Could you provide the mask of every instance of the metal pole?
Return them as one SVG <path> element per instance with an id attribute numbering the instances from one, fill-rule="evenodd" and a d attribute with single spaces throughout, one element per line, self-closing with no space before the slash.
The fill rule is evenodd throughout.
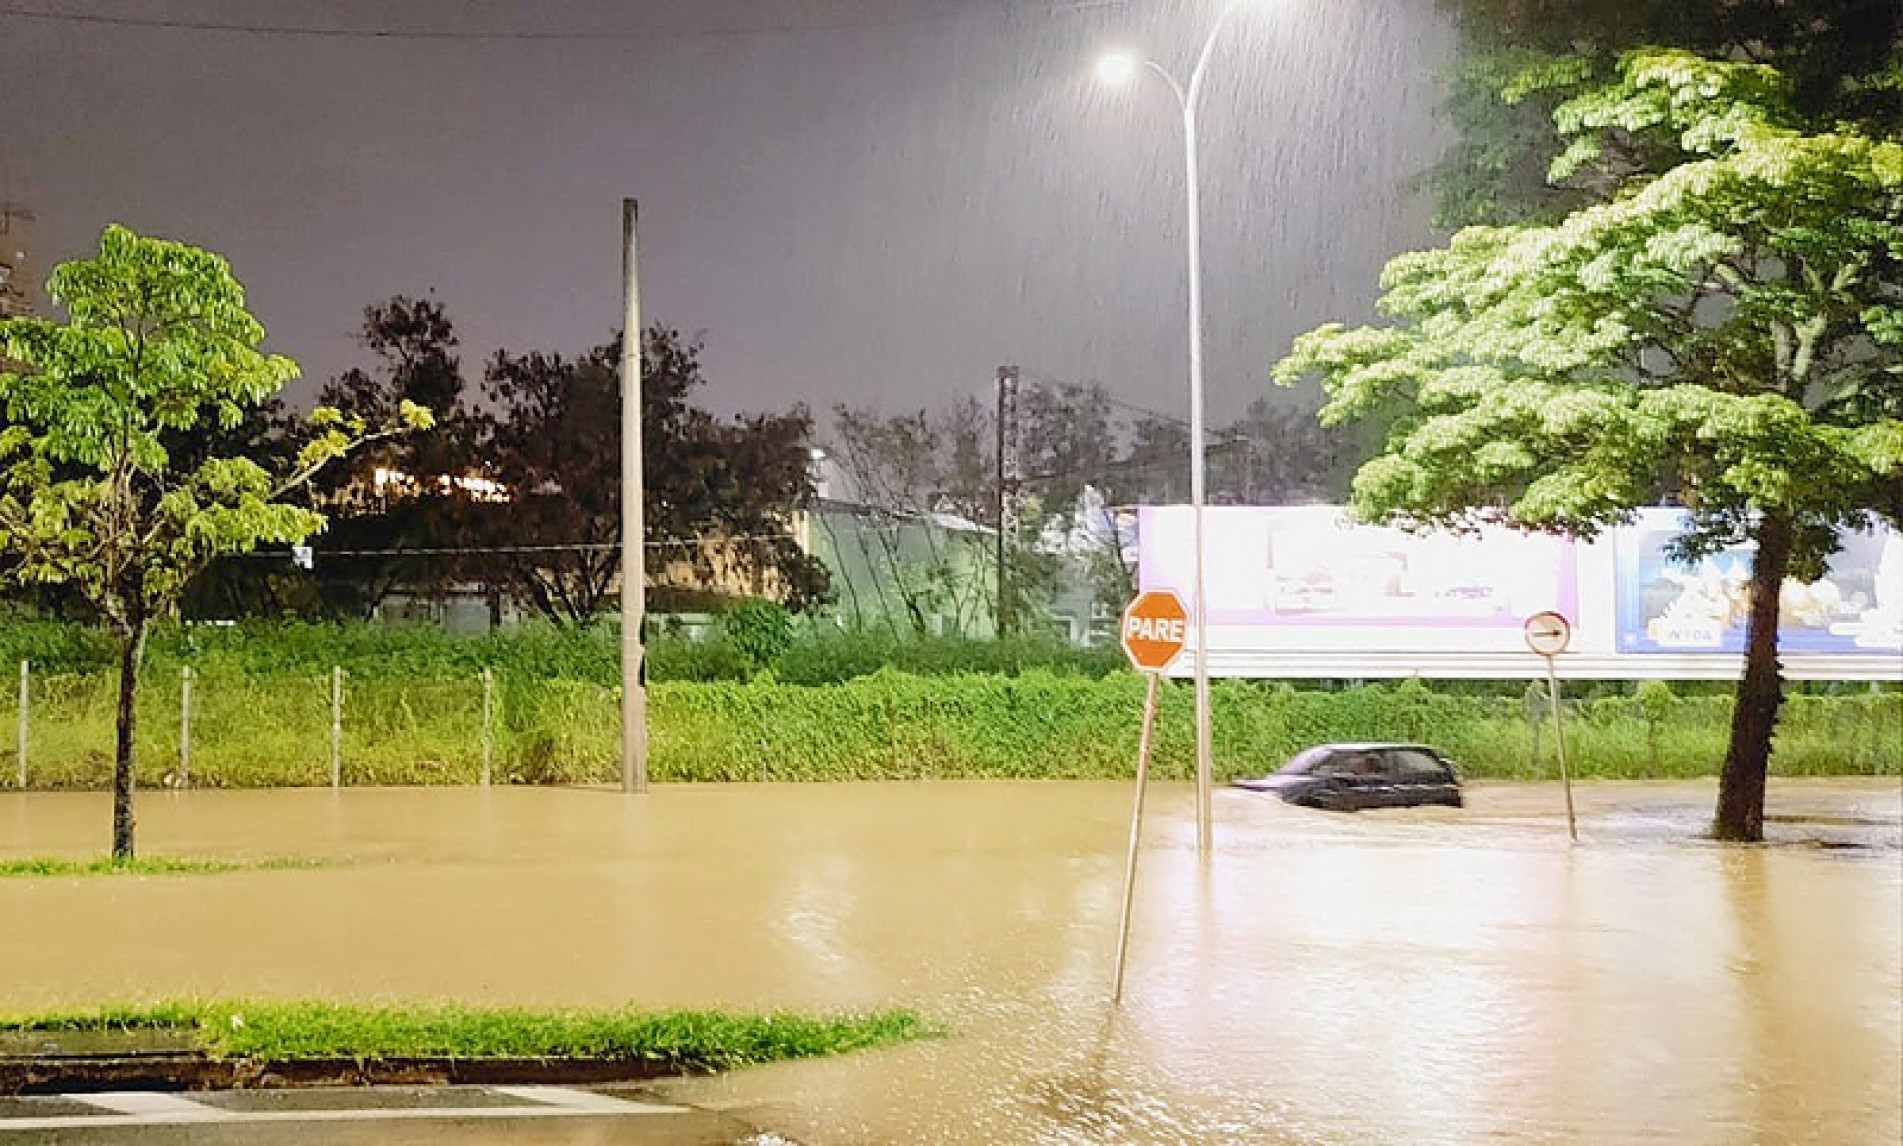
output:
<path id="1" fill-rule="evenodd" d="M 1191 497 L 1194 520 L 1194 580 L 1192 608 L 1195 618 L 1194 680 L 1196 727 L 1196 824 L 1199 853 L 1208 854 L 1212 846 L 1212 745 L 1205 568 L 1205 472 L 1202 283 L 1200 243 L 1200 204 L 1196 98 L 1202 74 L 1200 63 L 1183 106 L 1186 172 L 1190 366 Z"/>
<path id="2" fill-rule="evenodd" d="M 17 786 L 22 789 L 27 788 L 28 761 L 30 678 L 29 661 L 24 659 L 20 663 L 19 697 L 17 729 Z"/>
<path id="3" fill-rule="evenodd" d="M 343 710 L 343 671 L 340 666 L 334 666 L 332 676 L 332 719 L 330 739 L 330 785 L 335 789 L 341 787 L 341 763 L 343 728 L 342 720 Z"/>
<path id="4" fill-rule="evenodd" d="M 179 787 L 189 786 L 191 774 L 191 719 L 193 699 L 194 669 L 188 665 L 181 669 L 181 721 L 179 751 Z"/>
<path id="5" fill-rule="evenodd" d="M 1199 162 L 1197 107 L 1208 64 L 1225 25 L 1241 6 L 1239 0 L 1232 0 L 1221 9 L 1203 45 L 1186 89 L 1164 68 L 1151 60 L 1146 65 L 1166 82 L 1179 101 L 1183 117 L 1185 150 L 1190 366 L 1191 499 L 1194 518 L 1194 581 L 1192 608 L 1195 615 L 1196 643 L 1194 658 L 1197 764 L 1197 836 L 1199 852 L 1208 856 L 1213 842 L 1212 789 L 1212 747 L 1205 580 L 1205 476 L 1202 275 L 1201 271 Z"/>
<path id="6" fill-rule="evenodd" d="M 637 237 L 638 205 L 633 198 L 622 199 L 624 320 L 621 362 L 622 482 L 621 608 L 622 644 L 622 791 L 645 794 L 648 784 L 648 737 L 641 625 L 645 614 L 644 509 L 642 426 L 642 353 L 643 333 L 640 310 Z"/>
<path id="7" fill-rule="evenodd" d="M 493 732 L 493 674 L 491 668 L 485 667 L 481 673 L 482 691 L 481 775 L 481 784 L 485 787 L 491 786 L 492 780 Z"/>
<path id="8" fill-rule="evenodd" d="M 1112 1003 L 1120 1003 L 1122 997 L 1133 903 L 1133 892 L 1153 732 L 1161 673 L 1147 673 L 1146 696 L 1141 730 L 1123 897 L 1119 925 L 1118 945 Z"/>
<path id="9" fill-rule="evenodd" d="M 1547 655 L 1546 660 L 1556 753 L 1562 775 L 1570 836 L 1574 843 L 1578 840 L 1573 797 L 1561 723 L 1559 686 L 1557 680 L 1554 657 Z"/>

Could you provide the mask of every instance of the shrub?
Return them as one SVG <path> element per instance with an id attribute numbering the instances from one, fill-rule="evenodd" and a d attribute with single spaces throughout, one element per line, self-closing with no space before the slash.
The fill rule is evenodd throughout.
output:
<path id="1" fill-rule="evenodd" d="M 720 615 L 719 628 L 726 641 L 755 667 L 765 666 L 784 653 L 792 643 L 794 634 L 791 614 L 782 605 L 763 599 L 751 598 L 736 603 Z"/>
<path id="2" fill-rule="evenodd" d="M 651 642 L 647 648 L 650 681 L 691 681 L 696 682 L 746 680 L 755 674 L 757 663 L 723 635 L 710 639 L 696 640 L 683 637 L 671 637 Z"/>

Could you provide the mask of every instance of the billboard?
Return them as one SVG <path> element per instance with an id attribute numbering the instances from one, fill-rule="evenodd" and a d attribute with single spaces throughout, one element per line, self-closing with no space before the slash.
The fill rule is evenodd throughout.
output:
<path id="1" fill-rule="evenodd" d="M 1668 556 L 1669 543 L 1682 531 L 1686 516 L 1676 510 L 1647 510 L 1635 524 L 1615 532 L 1619 651 L 1646 654 L 1681 652 L 1743 652 L 1754 546 L 1739 546 L 1689 564 Z M 1903 534 L 1881 530 L 1846 533 L 1822 580 L 1807 583 L 1787 579 L 1780 595 L 1779 648 L 1785 653 L 1903 653 Z"/>
<path id="2" fill-rule="evenodd" d="M 1206 508 L 1204 542 L 1210 663 L 1216 675 L 1278 677 L 1509 677 L 1538 675 L 1544 668 L 1524 644 L 1521 627 L 1527 616 L 1549 609 L 1562 613 L 1574 626 L 1574 645 L 1561 661 L 1577 675 L 1610 678 L 1664 677 L 1722 679 L 1736 676 L 1744 636 L 1743 601 L 1752 556 L 1747 547 L 1687 567 L 1666 558 L 1667 544 L 1683 525 L 1681 510 L 1644 510 L 1634 524 L 1587 543 L 1494 527 L 1467 534 L 1409 532 L 1351 523 L 1340 507 L 1221 507 Z M 1786 583 L 1781 644 L 1789 676 L 1831 679 L 1903 679 L 1903 535 L 1880 531 L 1845 535 L 1843 550 L 1823 580 L 1813 585 Z M 1142 589 L 1170 588 L 1194 602 L 1194 518 L 1187 506 L 1159 506 L 1139 510 L 1139 577 Z M 1172 671 L 1189 672 L 1187 656 Z"/>
<path id="3" fill-rule="evenodd" d="M 1205 576 L 1210 624 L 1232 642 L 1245 641 L 1264 648 L 1345 648 L 1443 650 L 1519 647 L 1521 621 L 1531 613 L 1549 609 L 1577 615 L 1577 568 L 1571 540 L 1492 529 L 1470 536 L 1439 533 L 1416 535 L 1397 529 L 1351 524 L 1340 507 L 1212 507 L 1205 510 Z M 1140 573 L 1143 588 L 1172 588 L 1192 600 L 1194 583 L 1194 513 L 1183 507 L 1146 507 L 1139 515 Z"/>

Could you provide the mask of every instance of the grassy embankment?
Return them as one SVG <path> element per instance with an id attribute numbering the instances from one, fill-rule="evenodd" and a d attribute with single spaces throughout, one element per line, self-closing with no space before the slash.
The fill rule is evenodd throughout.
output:
<path id="1" fill-rule="evenodd" d="M 678 1072 L 718 1071 L 782 1060 L 849 1053 L 934 1036 L 940 1033 L 911 1011 L 897 1010 L 820 1017 L 791 1014 L 736 1014 L 724 1012 L 437 1007 L 372 1007 L 323 1002 L 216 1001 L 190 1002 L 0 1017 L 0 1032 L 179 1030 L 188 1031 L 199 1048 L 213 1058 L 289 1062 L 301 1060 L 488 1059 L 580 1059 L 642 1062 Z"/>
<path id="2" fill-rule="evenodd" d="M 53 858 L 0 859 L 0 878 L 53 878 L 99 876 L 160 876 L 216 874 L 253 870 L 307 869 L 322 866 L 322 861 L 290 858 L 249 861 L 203 860 L 173 857 L 138 857 L 130 859 L 103 858 L 92 860 L 72 860 Z"/>
<path id="3" fill-rule="evenodd" d="M 278 626 L 166 635 L 156 646 L 140 699 L 140 784 L 155 785 L 177 765 L 181 666 L 194 667 L 193 780 L 208 786 L 320 785 L 328 782 L 331 663 L 345 666 L 343 780 L 350 785 L 472 783 L 481 773 L 484 666 L 494 677 L 492 759 L 498 783 L 606 782 L 619 774 L 614 645 L 601 634 L 542 631 L 460 640 L 429 631 L 358 627 Z M 651 698 L 653 776 L 660 781 L 802 781 L 946 778 L 1112 778 L 1129 774 L 1143 683 L 1100 656 L 1053 649 L 1046 664 L 1032 645 L 921 644 L 893 658 L 915 670 L 863 673 L 877 662 L 877 642 L 812 640 L 747 679 L 663 680 L 666 663 L 716 655 L 659 642 Z M 1266 771 L 1309 743 L 1364 739 L 1423 740 L 1440 746 L 1477 778 L 1539 779 L 1553 776 L 1550 725 L 1523 685 L 1427 687 L 1417 682 L 1332 688 L 1221 680 L 1214 688 L 1214 730 L 1220 779 Z M 1585 778 L 1687 778 L 1715 774 L 1724 752 L 1732 701 L 1712 686 L 1626 688 L 1601 684 L 1566 709 L 1569 758 Z M 47 671 L 34 684 L 28 782 L 34 787 L 99 788 L 108 782 L 113 713 L 111 676 L 85 638 L 65 630 L 10 632 L 0 625 L 0 654 L 36 647 Z M 1903 692 L 1857 688 L 1792 695 L 1780 722 L 1772 769 L 1778 775 L 1897 775 L 1903 772 Z M 1166 687 L 1157 744 L 1159 778 L 1186 778 L 1194 755 L 1189 689 Z M 14 778 L 12 691 L 0 691 L 0 784 Z"/>

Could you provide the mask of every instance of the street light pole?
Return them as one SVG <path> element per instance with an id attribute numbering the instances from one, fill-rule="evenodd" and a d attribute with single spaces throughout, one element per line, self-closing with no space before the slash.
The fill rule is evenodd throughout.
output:
<path id="1" fill-rule="evenodd" d="M 1212 785 L 1213 764 L 1205 560 L 1205 509 L 1204 336 L 1202 292 L 1198 125 L 1197 110 L 1207 67 L 1221 33 L 1241 2 L 1236 0 L 1222 8 L 1201 49 L 1187 87 L 1156 61 L 1145 61 L 1147 67 L 1161 77 L 1178 101 L 1183 123 L 1186 187 L 1189 335 L 1190 433 L 1191 445 L 1191 497 L 1194 525 L 1194 579 L 1192 603 L 1196 633 L 1193 660 L 1196 719 L 1196 820 L 1199 851 L 1208 854 L 1213 844 Z M 1114 83 L 1135 72 L 1126 56 L 1106 58 L 1099 72 Z"/>

